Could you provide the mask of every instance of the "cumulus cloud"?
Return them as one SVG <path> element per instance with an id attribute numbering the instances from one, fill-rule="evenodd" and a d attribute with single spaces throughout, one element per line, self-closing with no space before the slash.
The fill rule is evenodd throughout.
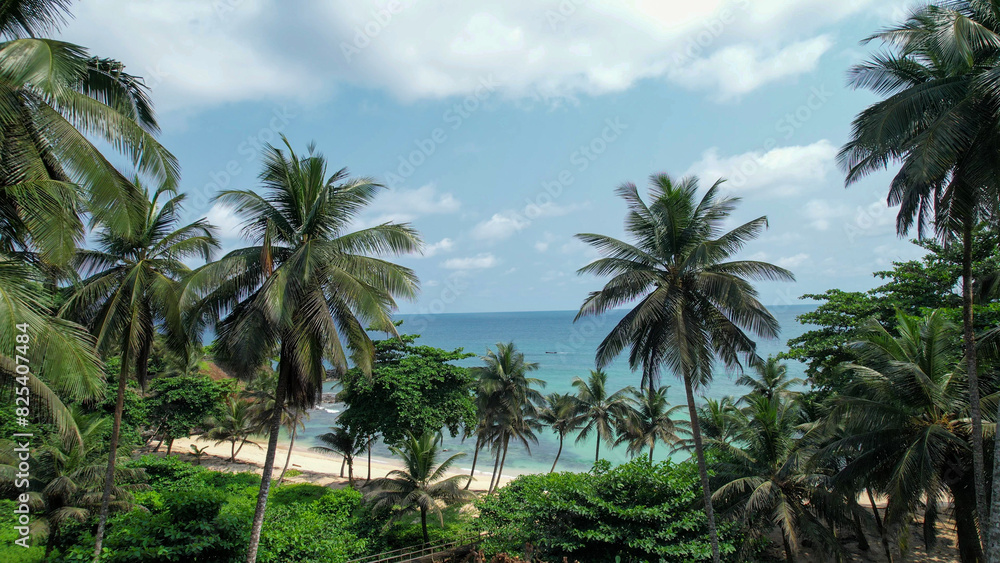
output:
<path id="1" fill-rule="evenodd" d="M 454 249 L 455 244 L 453 240 L 449 238 L 445 238 L 437 242 L 428 245 L 424 248 L 423 257 L 432 257 L 440 253 L 447 253 Z"/>
<path id="2" fill-rule="evenodd" d="M 236 240 L 240 238 L 242 222 L 231 207 L 217 203 L 210 208 L 205 217 L 208 222 L 216 227 L 219 238 L 223 240 Z"/>
<path id="3" fill-rule="evenodd" d="M 403 188 L 390 190 L 379 196 L 369 209 L 377 212 L 389 214 L 404 214 L 418 216 L 433 214 L 449 214 L 459 212 L 461 205 L 460 201 L 451 193 L 439 193 L 433 184 L 428 184 L 415 189 L 407 189 Z"/>
<path id="4" fill-rule="evenodd" d="M 741 193 L 755 191 L 784 196 L 804 193 L 816 188 L 818 183 L 823 182 L 834 169 L 837 149 L 832 143 L 824 139 L 810 145 L 779 147 L 766 151 L 753 151 L 730 156 L 720 155 L 718 149 L 713 148 L 704 152 L 701 159 L 690 167 L 686 173 L 699 176 L 703 182 L 712 182 L 719 178 L 726 178 L 725 189 Z"/>
<path id="5" fill-rule="evenodd" d="M 814 70 L 821 56 L 832 47 L 833 42 L 828 36 L 820 36 L 809 40 L 793 43 L 773 53 L 766 53 L 756 45 L 744 44 L 727 47 L 714 52 L 711 56 L 668 71 L 668 77 L 681 85 L 694 89 L 711 91 L 716 100 L 726 101 L 755 90 L 766 83 Z"/>
<path id="6" fill-rule="evenodd" d="M 826 200 L 817 199 L 808 201 L 803 209 L 803 213 L 804 217 L 813 228 L 822 231 L 828 230 L 833 222 L 837 220 L 843 220 L 850 212 L 846 205 L 838 203 L 832 203 Z"/>
<path id="7" fill-rule="evenodd" d="M 771 82 L 810 70 L 830 45 L 821 28 L 878 3 L 873 0 L 834 2 L 813 0 L 724 0 L 653 2 L 498 0 L 421 2 L 417 0 L 378 3 L 339 1 L 313 4 L 307 9 L 290 10 L 278 0 L 159 0 L 154 4 L 129 0 L 93 0 L 73 6 L 76 19 L 67 26 L 61 38 L 91 47 L 97 54 L 119 58 L 151 85 L 160 109 L 174 110 L 250 100 L 273 99 L 311 100 L 331 94 L 342 83 L 387 90 L 406 101 L 470 94 L 489 77 L 505 97 L 595 94 L 625 90 L 642 78 L 660 78 L 725 97 L 737 96 Z M 729 71 L 738 63 L 743 78 L 735 81 Z M 107 25 L 109 13 L 114 15 L 115 25 Z"/>
<path id="8" fill-rule="evenodd" d="M 775 265 L 783 268 L 790 269 L 797 267 L 803 263 L 809 258 L 809 254 L 803 253 L 799 253 L 792 256 L 782 257 L 775 261 Z"/>
<path id="9" fill-rule="evenodd" d="M 457 270 L 465 270 L 486 269 L 491 268 L 497 265 L 500 261 L 491 253 L 481 253 L 475 256 L 459 258 L 452 258 L 445 261 L 441 264 L 442 268 Z"/>
<path id="10" fill-rule="evenodd" d="M 498 240 L 508 238 L 518 232 L 526 228 L 530 225 L 530 221 L 517 212 L 511 211 L 493 214 L 489 219 L 479 223 L 472 229 L 472 237 L 484 240 Z"/>

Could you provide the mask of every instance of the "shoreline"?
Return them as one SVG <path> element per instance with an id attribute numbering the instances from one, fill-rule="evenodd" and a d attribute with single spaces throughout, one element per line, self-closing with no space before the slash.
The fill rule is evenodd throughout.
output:
<path id="1" fill-rule="evenodd" d="M 262 473 L 266 452 L 266 442 L 249 439 L 236 456 L 236 463 L 230 463 L 230 443 L 217 444 L 208 440 L 200 440 L 198 435 L 175 439 L 171 454 L 195 460 L 189 445 L 207 448 L 200 464 L 210 470 L 230 472 L 251 471 Z M 299 470 L 301 474 L 291 477 L 286 475 L 285 481 L 298 483 L 303 482 L 337 488 L 348 484 L 347 468 L 343 468 L 345 477 L 340 477 L 340 469 L 343 459 L 341 455 L 320 453 L 296 445 L 292 450 L 288 470 Z M 391 471 L 405 469 L 400 460 L 372 455 L 371 461 L 371 478 L 375 479 L 384 477 Z M 479 469 L 486 460 L 481 456 L 469 490 L 485 493 L 492 473 L 492 465 L 487 472 Z M 354 471 L 355 481 L 365 481 L 368 475 L 368 458 L 365 453 L 354 459 Z M 280 475 L 288 453 L 288 445 L 279 442 L 275 452 L 274 479 Z M 535 473 L 530 471 L 506 470 L 499 478 L 500 486 L 505 486 L 520 475 Z M 446 472 L 447 477 L 458 476 L 468 476 L 471 468 L 462 467 Z M 148 452 L 154 455 L 166 455 L 162 446 L 159 453 Z"/>

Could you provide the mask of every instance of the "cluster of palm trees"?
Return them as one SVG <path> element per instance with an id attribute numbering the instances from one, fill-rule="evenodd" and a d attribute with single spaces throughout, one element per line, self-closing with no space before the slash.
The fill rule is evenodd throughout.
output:
<path id="1" fill-rule="evenodd" d="M 483 358 L 485 366 L 473 368 L 478 378 L 476 399 L 479 415 L 478 425 L 469 432 L 476 437 L 475 458 L 487 447 L 494 457 L 494 467 L 487 493 L 493 492 L 499 484 L 511 439 L 523 445 L 530 454 L 530 446 L 538 442 L 537 433 L 547 426 L 559 436 L 559 446 L 550 472 L 554 471 L 561 456 L 566 436 L 576 432 L 578 442 L 596 437 L 595 462 L 599 460 L 602 442 L 611 447 L 626 443 L 628 453 L 634 457 L 647 449 L 650 461 L 656 445 L 661 442 L 672 447 L 679 446 L 688 426 L 687 422 L 677 419 L 678 406 L 670 407 L 665 388 L 638 390 L 630 386 L 611 393 L 607 391 L 607 374 L 599 370 L 592 371 L 587 380 L 577 377 L 571 382 L 577 393 L 542 395 L 540 391 L 546 382 L 526 375 L 538 369 L 538 364 L 525 361 L 524 356 L 513 343 L 498 343 L 495 350 L 489 350 Z M 474 460 L 466 488 L 470 485 L 477 465 Z"/>
<path id="2" fill-rule="evenodd" d="M 836 559 L 846 558 L 839 535 L 853 535 L 862 551 L 869 549 L 865 531 L 874 525 L 888 561 L 907 550 L 911 524 L 921 517 L 923 540 L 928 547 L 935 544 L 939 515 L 950 500 L 962 561 L 985 561 L 979 540 L 972 469 L 968 386 L 957 327 L 946 321 L 940 310 L 921 317 L 898 315 L 891 331 L 872 320 L 854 345 L 859 353 L 859 362 L 840 366 L 852 382 L 823 404 L 818 415 L 805 407 L 794 388 L 801 382 L 787 377 L 782 366 L 772 359 L 758 368 L 759 378 L 740 378 L 752 390 L 737 401 L 730 398 L 707 403 L 700 411 L 708 449 L 715 451 L 714 499 L 727 515 L 740 520 L 753 536 L 779 532 L 787 560 L 792 562 L 802 543 L 808 540 Z M 996 402 L 1000 396 L 994 393 L 983 401 Z M 882 499 L 886 505 L 881 510 L 876 499 Z"/>

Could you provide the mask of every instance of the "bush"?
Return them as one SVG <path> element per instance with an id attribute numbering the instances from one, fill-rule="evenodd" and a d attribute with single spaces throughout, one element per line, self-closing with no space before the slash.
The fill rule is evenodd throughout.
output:
<path id="1" fill-rule="evenodd" d="M 504 552 L 521 554 L 526 543 L 534 545 L 534 556 L 545 560 L 576 559 L 590 561 L 711 561 L 711 551 L 705 514 L 698 506 L 701 494 L 697 468 L 692 462 L 651 464 L 644 458 L 611 469 L 607 462 L 599 463 L 591 473 L 561 473 L 521 476 L 496 494 L 480 500 L 478 527 L 492 535 L 484 541 L 484 549 L 489 554 Z M 720 550 L 724 556 L 733 557 L 740 542 L 733 524 L 722 524 L 720 528 Z"/>
<path id="2" fill-rule="evenodd" d="M 21 536 L 14 530 L 15 522 L 13 510 L 17 507 L 14 500 L 0 500 L 0 563 L 14 562 L 23 563 L 33 563 L 43 561 L 44 551 L 44 536 L 31 536 L 29 542 L 30 547 L 26 549 L 13 543 Z M 32 520 L 37 519 L 37 515 L 33 515 Z"/>

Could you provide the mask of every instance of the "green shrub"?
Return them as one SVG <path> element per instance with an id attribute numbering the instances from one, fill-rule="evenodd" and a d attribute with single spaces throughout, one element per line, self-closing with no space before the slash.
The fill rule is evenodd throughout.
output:
<path id="1" fill-rule="evenodd" d="M 578 559 L 590 562 L 609 561 L 711 561 L 711 553 L 705 513 L 697 506 L 701 493 L 696 466 L 690 462 L 679 464 L 668 462 L 652 464 L 643 458 L 611 469 L 605 461 L 589 473 L 559 473 L 521 476 L 496 494 L 479 500 L 480 517 L 477 522 L 479 529 L 492 535 L 483 543 L 487 553 L 521 553 L 527 542 L 535 547 L 535 556 L 543 560 Z M 720 526 L 720 548 L 724 556 L 733 557 L 740 542 L 732 524 Z"/>
<path id="2" fill-rule="evenodd" d="M 12 500 L 0 500 L 0 563 L 33 563 L 43 561 L 44 551 L 44 536 L 32 536 L 29 541 L 30 548 L 22 547 L 13 543 L 21 536 L 14 529 L 15 523 L 13 510 L 17 504 Z M 38 516 L 32 516 L 33 521 Z"/>
<path id="3" fill-rule="evenodd" d="M 316 501 L 328 494 L 332 492 L 331 489 L 318 485 L 305 483 L 301 484 L 284 485 L 276 488 L 271 494 L 269 502 L 273 502 L 279 505 L 295 504 L 299 503 Z"/>

